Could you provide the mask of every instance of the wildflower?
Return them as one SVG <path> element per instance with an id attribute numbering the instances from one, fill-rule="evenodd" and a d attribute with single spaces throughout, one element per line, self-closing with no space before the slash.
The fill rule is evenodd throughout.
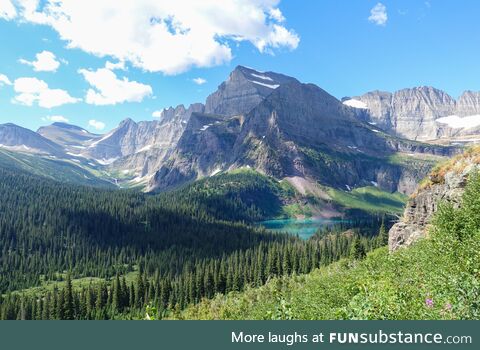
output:
<path id="1" fill-rule="evenodd" d="M 452 305 L 450 303 L 446 303 L 444 307 L 445 310 L 447 311 L 451 311 L 452 309 Z"/>
<path id="2" fill-rule="evenodd" d="M 434 304 L 433 299 L 429 298 L 428 298 L 425 300 L 426 306 L 430 308 L 434 306 Z"/>

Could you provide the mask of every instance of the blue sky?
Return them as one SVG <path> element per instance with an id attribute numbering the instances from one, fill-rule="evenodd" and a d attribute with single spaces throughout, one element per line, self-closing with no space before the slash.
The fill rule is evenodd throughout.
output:
<path id="1" fill-rule="evenodd" d="M 465 90 L 480 90 L 480 25 L 478 21 L 480 2 L 473 0 L 454 1 L 434 0 L 371 1 L 367 0 L 244 0 L 241 6 L 230 0 L 206 0 L 201 2 L 181 0 L 175 2 L 139 0 L 137 8 L 114 11 L 115 0 L 82 1 L 82 8 L 69 5 L 59 8 L 48 8 L 48 1 L 42 0 L 32 7 L 24 0 L 0 0 L 0 123 L 11 122 L 33 129 L 63 118 L 72 123 L 100 133 L 113 128 L 126 116 L 136 120 L 153 120 L 152 113 L 172 105 L 202 102 L 224 80 L 235 66 L 240 64 L 263 70 L 271 70 L 294 76 L 304 82 L 315 83 L 338 98 L 357 95 L 375 89 L 392 91 L 406 87 L 433 85 L 457 97 Z M 124 68 L 105 67 L 107 62 L 116 63 L 124 61 Z M 60 22 L 58 14 L 66 16 L 72 23 Z M 198 77 L 206 81 L 201 86 L 194 82 Z M 150 19 L 148 25 L 139 25 L 144 18 Z M 161 23 L 161 27 L 152 32 L 150 27 Z M 42 53 L 38 62 L 36 55 Z"/>

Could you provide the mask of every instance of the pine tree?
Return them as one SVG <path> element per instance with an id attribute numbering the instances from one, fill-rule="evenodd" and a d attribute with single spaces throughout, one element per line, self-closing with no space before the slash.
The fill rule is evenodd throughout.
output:
<path id="1" fill-rule="evenodd" d="M 385 226 L 385 217 L 383 217 L 379 231 L 377 243 L 377 246 L 380 247 L 388 245 L 388 241 L 389 237 L 388 238 L 388 233 Z"/>
<path id="2" fill-rule="evenodd" d="M 365 249 L 363 245 L 358 237 L 355 237 L 352 243 L 352 244 L 350 252 L 350 257 L 355 260 L 359 260 L 364 258 L 366 255 Z"/>
<path id="3" fill-rule="evenodd" d="M 68 274 L 67 272 L 66 282 L 66 286 L 64 290 L 64 298 L 63 303 L 64 301 L 63 314 L 63 319 L 68 320 L 72 320 L 75 318 L 74 305 L 73 294 L 73 290 L 71 276 L 70 271 Z"/>

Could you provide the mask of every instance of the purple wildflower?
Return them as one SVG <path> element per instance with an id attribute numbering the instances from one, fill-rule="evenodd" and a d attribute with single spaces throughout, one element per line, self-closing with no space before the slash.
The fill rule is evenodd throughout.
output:
<path id="1" fill-rule="evenodd" d="M 452 305 L 449 303 L 445 304 L 445 307 L 444 307 L 446 311 L 451 311 L 452 309 Z"/>
<path id="2" fill-rule="evenodd" d="M 434 304 L 433 299 L 429 298 L 428 298 L 425 300 L 426 306 L 430 308 L 434 306 Z"/>

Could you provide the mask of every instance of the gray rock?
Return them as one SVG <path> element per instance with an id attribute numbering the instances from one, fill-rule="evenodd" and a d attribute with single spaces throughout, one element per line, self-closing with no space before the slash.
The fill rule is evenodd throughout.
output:
<path id="1" fill-rule="evenodd" d="M 428 141 L 480 134 L 480 128 L 453 128 L 444 123 L 437 122 L 439 118 L 455 115 L 462 117 L 480 114 L 480 92 L 465 91 L 457 101 L 446 93 L 432 87 L 417 87 L 409 89 L 404 89 L 393 93 L 378 91 L 371 92 L 353 98 L 366 104 L 368 109 L 357 109 L 356 113 L 358 118 L 377 125 L 387 132 L 393 135 L 413 140 Z"/>
<path id="2" fill-rule="evenodd" d="M 419 191 L 416 195 L 412 196 L 407 203 L 404 215 L 400 222 L 394 225 L 389 232 L 389 250 L 394 251 L 402 247 L 407 247 L 421 238 L 425 237 L 428 231 L 428 227 L 441 202 L 446 202 L 458 208 L 461 204 L 461 198 L 469 176 L 474 171 L 480 169 L 479 165 L 475 163 L 475 158 L 462 158 L 467 164 L 460 174 L 455 169 L 448 172 L 440 179 L 434 178 L 436 181 L 428 187 Z"/>

